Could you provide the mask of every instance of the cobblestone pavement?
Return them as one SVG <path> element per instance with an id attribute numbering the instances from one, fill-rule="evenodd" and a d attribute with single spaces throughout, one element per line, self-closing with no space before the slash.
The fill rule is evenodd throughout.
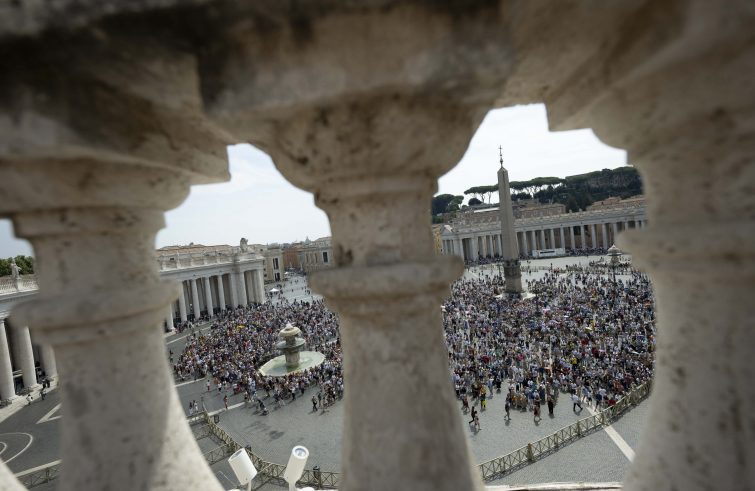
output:
<path id="1" fill-rule="evenodd" d="M 621 481 L 629 467 L 630 463 L 603 430 L 591 434 L 551 454 L 546 457 L 520 469 L 501 479 L 487 484 L 530 484 L 546 482 L 604 482 Z"/>
<path id="2" fill-rule="evenodd" d="M 60 402 L 59 391 L 55 389 L 48 393 L 45 400 L 37 399 L 31 404 L 12 415 L 0 423 L 0 457 L 8 466 L 12 472 L 16 473 L 55 461 L 60 458 Z"/>

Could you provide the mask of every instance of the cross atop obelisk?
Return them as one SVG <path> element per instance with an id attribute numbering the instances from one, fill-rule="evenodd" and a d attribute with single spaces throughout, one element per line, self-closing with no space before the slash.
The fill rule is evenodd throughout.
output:
<path id="1" fill-rule="evenodd" d="M 510 186 L 507 172 L 503 165 L 502 150 L 502 146 L 499 146 L 499 158 L 501 166 L 498 172 L 499 200 L 499 213 L 501 226 L 502 254 L 504 265 L 505 289 L 508 294 L 521 294 L 522 290 L 520 265 L 518 244 L 514 227 L 514 219 L 513 210 L 510 193 Z"/>

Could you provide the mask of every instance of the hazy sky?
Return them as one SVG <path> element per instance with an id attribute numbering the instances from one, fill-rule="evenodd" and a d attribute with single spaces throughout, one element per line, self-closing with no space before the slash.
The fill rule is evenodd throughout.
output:
<path id="1" fill-rule="evenodd" d="M 290 242 L 329 235 L 330 231 L 325 214 L 315 207 L 311 195 L 290 185 L 275 168 L 269 156 L 249 145 L 229 146 L 230 182 L 219 184 L 193 187 L 189 198 L 178 208 L 166 214 L 167 227 L 157 235 L 157 246 L 194 243 L 211 244 L 238 244 L 240 238 L 245 237 L 252 243 Z M 531 105 L 491 111 L 484 120 L 460 163 L 439 180 L 439 193 L 461 194 L 464 190 L 477 185 L 491 185 L 497 183 L 498 147 L 503 146 L 504 164 L 511 180 L 525 180 L 540 176 L 562 177 L 607 168 L 616 168 L 626 163 L 626 152 L 603 145 L 590 130 L 549 133 L 544 105 Z M 0 220 L 0 257 L 31 253 L 28 243 L 15 239 L 9 220 Z"/>

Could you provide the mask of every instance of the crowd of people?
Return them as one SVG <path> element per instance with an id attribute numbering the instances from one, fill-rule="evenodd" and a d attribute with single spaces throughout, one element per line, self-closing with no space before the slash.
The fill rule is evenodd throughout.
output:
<path id="1" fill-rule="evenodd" d="M 263 412 L 268 412 L 264 400 L 272 401 L 277 406 L 282 406 L 286 400 L 301 396 L 308 387 L 317 386 L 321 392 L 320 398 L 323 408 L 343 396 L 343 380 L 337 316 L 326 308 L 322 301 L 302 302 L 289 302 L 283 296 L 276 304 L 270 302 L 227 311 L 212 320 L 208 334 L 196 332 L 188 336 L 186 346 L 173 365 L 177 380 L 195 380 L 207 377 L 207 391 L 216 390 L 222 393 L 243 394 L 244 400 L 254 404 Z M 262 365 L 276 355 L 275 343 L 279 340 L 278 333 L 288 322 L 300 328 L 308 348 L 319 351 L 326 356 L 322 365 L 286 377 L 266 378 L 258 371 Z"/>
<path id="2" fill-rule="evenodd" d="M 627 267 L 615 280 L 597 267 L 545 271 L 540 279 L 527 281 L 527 291 L 537 292 L 536 298 L 512 299 L 500 294 L 503 282 L 493 271 L 453 283 L 451 296 L 442 306 L 450 373 L 462 411 L 473 411 L 470 423 L 479 430 L 478 407 L 483 412 L 492 398 L 501 398 L 508 418 L 511 410 L 530 411 L 537 422 L 543 403 L 552 416 L 560 394 L 566 394 L 574 411 L 582 411 L 583 403 L 599 408 L 612 405 L 634 386 L 650 379 L 654 370 L 655 317 L 650 282 L 646 276 Z M 315 412 L 343 397 L 344 387 L 337 315 L 327 309 L 322 301 L 290 302 L 282 296 L 279 302 L 251 306 L 230 311 L 213 320 L 208 334 L 190 334 L 184 351 L 173 365 L 178 380 L 207 378 L 207 389 L 239 394 L 266 414 L 265 401 L 279 406 L 289 399 L 303 396 L 306 389 L 315 386 L 318 392 L 310 398 Z M 308 347 L 326 354 L 324 365 L 282 378 L 265 378 L 258 369 L 276 354 L 275 346 L 279 332 L 288 322 L 299 327 Z"/>
<path id="3" fill-rule="evenodd" d="M 649 279 L 644 275 L 634 272 L 615 280 L 603 274 L 559 271 L 548 272 L 540 279 L 527 282 L 527 290 L 538 294 L 534 299 L 509 299 L 498 293 L 502 290 L 499 277 L 487 275 L 472 279 L 463 279 L 453 285 L 451 298 L 443 305 L 443 318 L 453 382 L 464 411 L 479 404 L 481 412 L 485 410 L 489 399 L 501 392 L 507 416 L 511 408 L 532 411 L 535 421 L 540 418 L 540 404 L 546 404 L 552 416 L 560 393 L 568 393 L 575 411 L 582 410 L 582 402 L 599 408 L 615 404 L 629 389 L 652 378 L 655 329 L 653 301 Z M 471 424 L 478 426 L 473 415 Z"/>

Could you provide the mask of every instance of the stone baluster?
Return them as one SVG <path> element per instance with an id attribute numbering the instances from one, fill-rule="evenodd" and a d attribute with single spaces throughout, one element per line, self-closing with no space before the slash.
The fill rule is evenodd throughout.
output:
<path id="1" fill-rule="evenodd" d="M 55 488 L 63 491 L 98 489 L 125 490 L 222 489 L 204 459 L 187 424 L 167 363 L 161 327 L 168 307 L 178 294 L 178 285 L 160 279 L 154 260 L 155 235 L 164 225 L 164 211 L 178 206 L 187 196 L 191 182 L 214 182 L 227 179 L 226 138 L 199 117 L 195 59 L 180 52 L 164 49 L 146 33 L 131 39 L 93 29 L 77 36 L 63 37 L 53 45 L 25 47 L 35 54 L 8 60 L 0 92 L 15 95 L 0 102 L 0 215 L 12 218 L 16 234 L 32 242 L 40 289 L 32 299 L 16 306 L 12 314 L 19 325 L 29 325 L 39 343 L 51 345 L 62 380 L 60 398 L 65 411 L 65 424 L 61 425 L 62 472 Z M 12 487 L 13 480 L 1 475 L 4 490 Z M 55 66 L 54 76 L 44 76 L 49 67 Z"/>
<path id="2" fill-rule="evenodd" d="M 667 490 L 744 489 L 755 483 L 755 418 L 750 407 L 755 400 L 752 298 L 755 294 L 755 110 L 750 102 L 755 81 L 755 60 L 752 53 L 752 9 L 747 2 L 686 2 L 685 13 L 666 17 L 664 23 L 638 25 L 619 50 L 614 46 L 592 56 L 593 68 L 579 75 L 591 80 L 589 94 L 581 91 L 548 104 L 550 127 L 562 129 L 590 126 L 605 143 L 628 151 L 628 160 L 640 170 L 647 201 L 647 227 L 620 232 L 617 245 L 632 254 L 634 264 L 647 271 L 653 283 L 657 307 L 658 334 L 653 391 L 639 449 L 623 486 L 627 490 Z"/>
<path id="3" fill-rule="evenodd" d="M 218 118 L 249 132 L 248 139 L 267 151 L 282 174 L 295 185 L 315 194 L 315 203 L 327 213 L 332 230 L 333 266 L 311 274 L 310 285 L 339 313 L 346 385 L 340 489 L 472 490 L 480 487 L 479 473 L 471 461 L 449 375 L 439 305 L 449 294 L 449 284 L 464 271 L 458 257 L 436 255 L 426 209 L 437 188 L 437 179 L 460 160 L 475 129 L 501 89 L 504 73 L 491 67 L 508 56 L 501 48 L 505 35 L 499 30 L 497 3 L 476 11 L 473 23 L 449 10 L 417 8 L 386 10 L 374 17 L 352 16 L 338 24 L 342 39 L 360 39 L 358 45 L 345 60 L 356 60 L 361 52 L 372 60 L 367 72 L 343 70 L 345 77 L 338 88 L 351 87 L 343 97 L 322 96 L 319 87 L 329 93 L 331 85 L 311 76 L 309 61 L 285 65 L 287 70 L 301 70 L 285 80 L 308 80 L 308 96 L 295 100 L 267 99 L 265 90 L 287 95 L 258 78 L 248 89 L 262 107 L 243 108 L 238 117 L 226 113 L 239 105 L 226 100 Z M 372 75 L 378 67 L 404 64 L 407 58 L 427 59 L 409 81 L 400 73 L 380 72 L 393 80 L 385 86 Z M 400 50 L 382 49 L 397 31 L 413 39 L 408 54 L 405 41 Z M 415 21 L 436 26 L 441 37 L 416 36 Z M 345 44 L 314 44 L 306 47 L 306 60 L 318 55 L 317 49 L 338 50 Z M 310 29 L 321 34 L 333 30 L 316 19 Z M 465 56 L 472 44 L 481 48 L 472 59 Z M 469 250 L 476 260 L 477 240 L 473 236 Z M 458 54 L 457 61 L 447 62 L 450 50 Z M 270 110 L 282 102 L 281 111 Z M 435 43 L 443 41 L 442 53 Z M 380 51 L 365 48 L 380 45 Z"/>

